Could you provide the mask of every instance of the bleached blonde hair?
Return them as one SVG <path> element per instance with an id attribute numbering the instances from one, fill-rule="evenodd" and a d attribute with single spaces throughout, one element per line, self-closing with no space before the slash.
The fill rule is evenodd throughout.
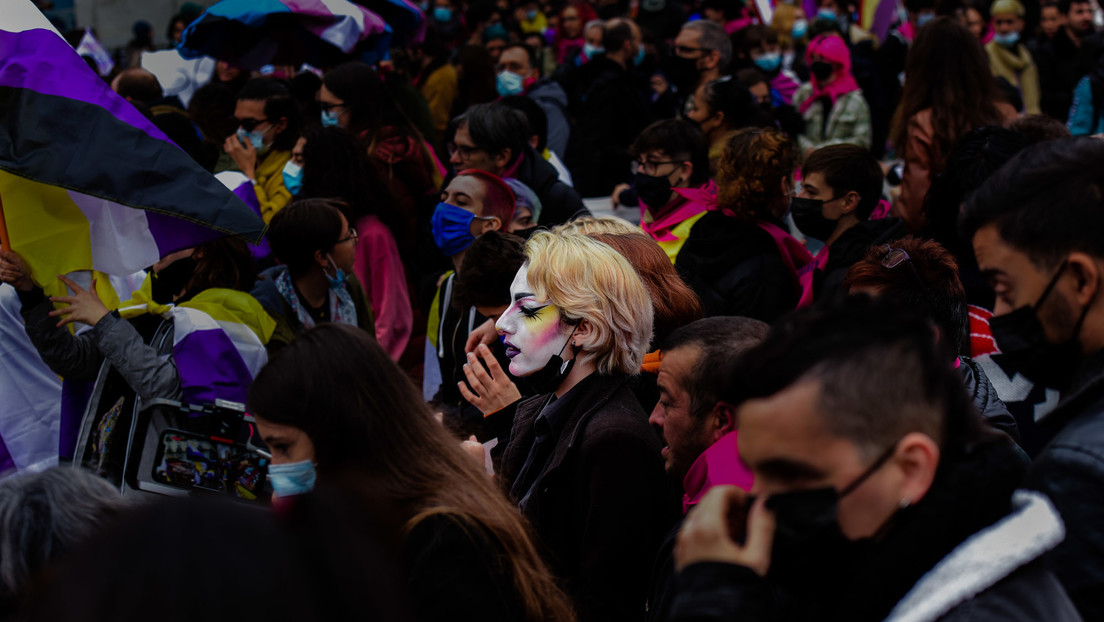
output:
<path id="1" fill-rule="evenodd" d="M 581 346 L 582 356 L 593 360 L 599 373 L 622 372 L 632 374 L 638 373 L 652 336 L 653 326 L 653 310 L 648 291 L 635 270 L 622 255 L 610 246 L 585 235 L 570 234 L 565 232 L 538 232 L 531 237 L 525 247 L 528 265 L 528 282 L 536 296 L 553 304 L 559 309 L 562 321 L 573 325 L 585 319 L 593 330 L 593 338 Z"/>
<path id="2" fill-rule="evenodd" d="M 610 216 L 595 217 L 587 215 L 557 226 L 552 229 L 553 233 L 585 235 L 598 234 L 624 234 L 641 232 L 626 220 Z"/>

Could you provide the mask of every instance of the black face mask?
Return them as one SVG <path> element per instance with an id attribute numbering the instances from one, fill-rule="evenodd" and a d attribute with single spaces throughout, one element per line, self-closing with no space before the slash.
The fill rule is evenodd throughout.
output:
<path id="1" fill-rule="evenodd" d="M 990 318 L 990 328 L 996 342 L 1002 353 L 1012 364 L 1015 369 L 1033 382 L 1065 391 L 1081 363 L 1083 357 L 1079 341 L 1080 331 L 1092 302 L 1083 310 L 1073 330 L 1071 337 L 1062 343 L 1054 344 L 1048 342 L 1037 312 L 1052 291 L 1068 264 L 1064 261 L 1035 304 L 1022 307 L 1002 316 Z"/>
<path id="2" fill-rule="evenodd" d="M 790 212 L 797 227 L 805 236 L 825 242 L 835 230 L 839 221 L 826 218 L 823 214 L 823 207 L 826 202 L 816 199 L 794 197 L 791 201 Z"/>
<path id="3" fill-rule="evenodd" d="M 193 258 L 189 256 L 177 260 L 151 276 L 151 293 L 154 300 L 159 303 L 166 304 L 174 302 L 174 298 L 184 290 L 195 271 L 197 263 Z"/>
<path id="4" fill-rule="evenodd" d="M 685 58 L 675 55 L 667 59 L 664 65 L 663 72 L 679 92 L 690 94 L 697 83 L 700 73 L 697 67 L 697 59 Z"/>
<path id="5" fill-rule="evenodd" d="M 833 72 L 834 68 L 832 64 L 824 61 L 815 61 L 810 67 L 810 71 L 817 80 L 818 82 L 823 83 L 827 81 Z"/>
<path id="6" fill-rule="evenodd" d="M 865 471 L 841 491 L 831 487 L 796 491 L 773 495 L 767 499 L 766 506 L 776 516 L 776 527 L 768 577 L 784 586 L 806 592 L 838 573 L 842 564 L 854 564 L 875 546 L 875 539 L 884 534 L 892 518 L 878 530 L 874 537 L 853 541 L 844 536 L 838 522 L 838 502 L 855 490 L 886 463 L 898 448 L 895 442 Z"/>
<path id="7" fill-rule="evenodd" d="M 646 206 L 654 210 L 662 209 L 670 200 L 672 186 L 667 176 L 660 176 L 654 177 L 639 172 L 634 174 L 632 184 L 640 201 Z"/>
<path id="8" fill-rule="evenodd" d="M 572 369 L 578 354 L 578 350 L 574 350 L 574 355 L 572 359 L 565 362 L 561 356 L 564 350 L 570 342 L 578 326 L 577 324 L 558 354 L 552 356 L 543 368 L 526 377 L 526 382 L 539 394 L 551 393 L 556 390 Z"/>

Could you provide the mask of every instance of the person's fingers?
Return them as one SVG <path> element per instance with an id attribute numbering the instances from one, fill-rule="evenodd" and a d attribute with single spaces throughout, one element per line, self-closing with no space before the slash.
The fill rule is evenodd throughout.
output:
<path id="1" fill-rule="evenodd" d="M 484 345 L 479 345 L 478 354 L 486 364 L 488 372 L 491 378 L 496 380 L 505 376 L 499 363 L 488 346 Z"/>
<path id="2" fill-rule="evenodd" d="M 75 281 L 64 275 L 59 274 L 58 279 L 62 281 L 68 288 L 76 294 L 84 293 L 86 291 L 78 285 Z"/>
<path id="3" fill-rule="evenodd" d="M 770 557 L 776 526 L 774 514 L 765 508 L 765 497 L 759 497 L 754 503 L 748 518 L 747 535 L 744 547 L 745 555 L 745 565 L 765 577 L 770 565 Z"/>
<path id="4" fill-rule="evenodd" d="M 68 316 L 64 317 L 58 322 L 56 326 L 60 328 L 65 326 L 78 320 L 72 315 Z"/>
<path id="5" fill-rule="evenodd" d="M 481 398 L 470 390 L 468 388 L 465 382 L 462 381 L 457 383 L 459 391 L 464 399 L 478 408 L 482 402 Z"/>
<path id="6" fill-rule="evenodd" d="M 493 376 L 488 373 L 475 354 L 468 354 L 469 365 L 472 372 L 480 383 L 482 385 L 486 387 L 492 386 L 495 382 Z"/>
<path id="7" fill-rule="evenodd" d="M 462 368 L 468 383 L 473 391 L 481 396 L 486 395 L 487 391 L 486 388 L 489 383 L 484 383 L 477 370 L 478 364 L 465 364 Z"/>
<path id="8" fill-rule="evenodd" d="M 51 302 L 58 303 L 63 303 L 69 305 L 71 305 L 75 303 L 77 299 L 75 296 L 52 296 L 48 298 Z"/>
<path id="9" fill-rule="evenodd" d="M 478 346 L 482 343 L 482 338 L 477 331 L 473 331 L 468 337 L 465 346 L 465 353 L 470 353 L 475 351 Z"/>

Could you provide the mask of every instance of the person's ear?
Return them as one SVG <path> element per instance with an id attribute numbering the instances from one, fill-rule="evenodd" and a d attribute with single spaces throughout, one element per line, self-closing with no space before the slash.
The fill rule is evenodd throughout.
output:
<path id="1" fill-rule="evenodd" d="M 693 176 L 694 166 L 692 162 L 683 162 L 678 170 L 682 182 L 689 186 L 689 179 Z"/>
<path id="2" fill-rule="evenodd" d="M 273 125 L 274 131 L 274 136 L 278 136 L 285 131 L 288 125 L 288 121 L 286 117 L 282 117 Z"/>
<path id="3" fill-rule="evenodd" d="M 500 170 L 507 168 L 511 159 L 513 154 L 511 149 L 506 148 L 493 156 L 493 161 L 496 167 Z"/>
<path id="4" fill-rule="evenodd" d="M 842 215 L 854 213 L 862 199 L 857 192 L 852 191 L 847 193 L 843 202 L 843 206 L 841 208 Z"/>
<path id="5" fill-rule="evenodd" d="M 324 269 L 329 266 L 329 254 L 320 250 L 316 250 L 313 257 L 316 264 Z"/>
<path id="6" fill-rule="evenodd" d="M 932 438 L 920 432 L 910 432 L 898 442 L 896 451 L 891 461 L 900 472 L 900 484 L 898 493 L 901 497 L 898 501 L 902 507 L 919 502 L 931 488 L 940 460 L 940 449 Z"/>
<path id="7" fill-rule="evenodd" d="M 491 217 L 489 218 L 479 220 L 478 233 L 480 236 L 490 231 L 495 231 L 503 229 L 503 224 L 498 217 Z"/>
<path id="8" fill-rule="evenodd" d="M 571 338 L 571 343 L 574 348 L 584 348 L 594 336 L 595 332 L 590 322 L 585 319 L 580 319 L 578 324 L 570 328 L 569 333 L 573 330 L 574 334 Z"/>
<path id="9" fill-rule="evenodd" d="M 711 434 L 711 443 L 717 442 L 720 438 L 737 429 L 737 407 L 727 402 L 721 402 L 717 403 L 707 417 L 707 421 L 710 425 L 712 429 Z"/>
<path id="10" fill-rule="evenodd" d="M 720 64 L 721 60 L 721 56 L 719 52 L 715 50 L 711 50 L 708 54 L 704 56 L 706 69 L 712 69 L 717 68 Z"/>
<path id="11" fill-rule="evenodd" d="M 1089 305 L 1097 294 L 1100 286 L 1099 281 L 1101 274 L 1100 266 L 1094 258 L 1085 253 L 1079 252 L 1074 252 L 1067 258 L 1067 263 L 1070 274 L 1076 279 L 1076 287 L 1075 298 L 1077 303 L 1082 307 Z"/>
<path id="12" fill-rule="evenodd" d="M 724 111 L 716 111 L 713 116 L 717 121 L 718 125 L 724 125 L 726 118 Z"/>
<path id="13" fill-rule="evenodd" d="M 534 135 L 530 138 L 529 142 L 530 146 L 534 149 L 537 149 L 540 140 L 538 135 Z"/>

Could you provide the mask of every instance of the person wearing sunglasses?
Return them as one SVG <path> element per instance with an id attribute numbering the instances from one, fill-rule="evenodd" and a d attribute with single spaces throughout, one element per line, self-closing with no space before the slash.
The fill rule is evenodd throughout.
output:
<path id="1" fill-rule="evenodd" d="M 292 195 L 284 184 L 283 169 L 291 157 L 291 150 L 298 138 L 299 114 L 286 86 L 273 78 L 256 78 L 246 83 L 238 95 L 234 116 L 238 125 L 234 134 L 226 138 L 223 145 L 224 153 L 232 160 L 232 166 L 223 160 L 216 167 L 216 172 L 236 167 L 252 182 L 260 207 L 260 213 L 265 222 L 269 223 L 277 212 L 290 202 Z"/>
<path id="2" fill-rule="evenodd" d="M 274 255 L 282 264 L 262 272 L 252 293 L 277 324 L 269 345 L 270 351 L 282 348 L 305 330 L 324 323 L 342 323 L 360 327 L 375 339 L 374 317 L 369 299 L 354 273 L 358 235 L 355 227 L 349 224 L 336 201 L 327 199 L 303 199 L 294 202 L 276 214 L 269 226 L 267 235 Z"/>

